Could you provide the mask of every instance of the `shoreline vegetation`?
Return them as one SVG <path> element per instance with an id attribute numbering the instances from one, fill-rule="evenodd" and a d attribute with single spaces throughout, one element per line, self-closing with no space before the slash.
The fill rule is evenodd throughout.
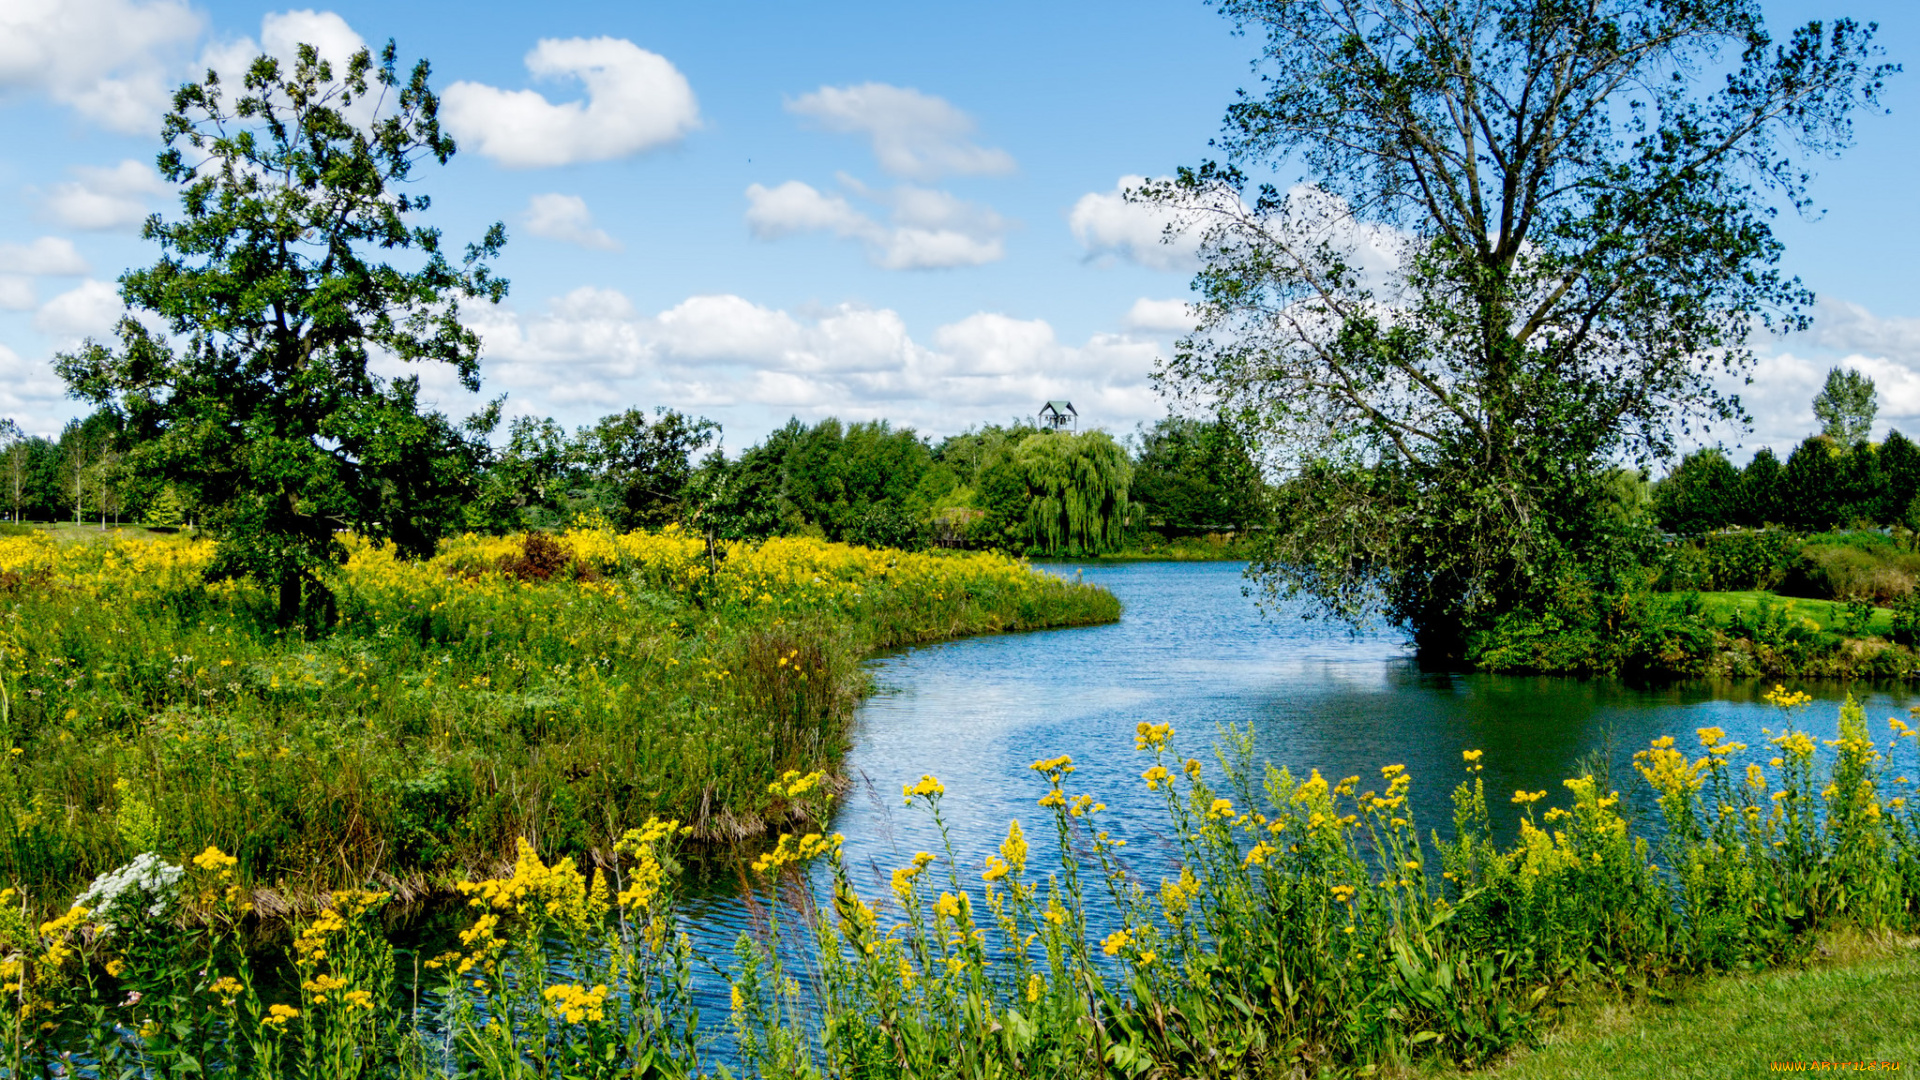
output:
<path id="1" fill-rule="evenodd" d="M 1449 832 L 1424 839 L 1407 803 L 1415 779 L 1395 763 L 1368 777 L 1295 776 L 1254 760 L 1251 733 L 1226 731 L 1211 763 L 1179 756 L 1167 725 L 1138 725 L 1139 780 L 1164 799 L 1166 844 L 1131 848 L 1101 827 L 1102 791 L 1084 788 L 1069 757 L 1034 761 L 1035 824 L 1010 823 L 998 852 L 977 865 L 922 851 L 864 895 L 834 833 L 787 831 L 743 872 L 756 915 L 728 958 L 695 955 L 677 901 L 684 825 L 654 818 L 617 839 L 618 858 L 596 867 L 545 855 L 523 838 L 511 868 L 457 885 L 468 905 L 457 945 L 420 965 L 421 987 L 402 984 L 398 953 L 379 926 L 389 890 L 340 888 L 296 928 L 284 962 L 294 979 L 274 984 L 240 940 L 250 913 L 233 857 L 214 845 L 178 862 L 149 853 L 95 881 L 65 913 L 35 925 L 11 891 L 0 906 L 0 969 L 19 1005 L 0 1037 L 12 1075 L 35 1075 L 64 1054 L 166 1076 L 191 1059 L 213 1074 L 273 1078 L 979 1076 L 1109 1077 L 1387 1074 L 1435 1065 L 1484 1068 L 1543 1038 L 1602 998 L 1631 1003 L 1681 998 L 1723 974 L 1796 968 L 1828 940 L 1911 935 L 1920 923 L 1920 733 L 1898 718 L 1873 726 L 1850 699 L 1840 712 L 1839 737 L 1820 745 L 1794 723 L 1807 697 L 1775 688 L 1782 725 L 1756 750 L 1704 727 L 1686 749 L 1667 736 L 1634 757 L 1635 779 L 1657 794 L 1658 821 L 1634 820 L 1607 776 L 1570 776 L 1557 791 L 1513 792 L 1524 818 L 1511 844 L 1493 839 L 1480 751 L 1466 751 Z M 834 797 L 827 773 L 786 771 L 769 791 L 823 821 Z M 943 784 L 929 775 L 902 786 L 907 803 L 947 832 Z M 711 963 L 729 986 L 724 1020 L 696 1007 L 694 969 Z"/>
<path id="2" fill-rule="evenodd" d="M 236 875 L 260 913 L 288 917 L 339 887 L 375 884 L 405 900 L 449 892 L 454 880 L 510 866 L 517 837 L 533 838 L 542 852 L 609 862 L 616 840 L 652 815 L 681 819 L 697 840 L 724 843 L 754 837 L 798 811 L 766 788 L 783 771 L 836 768 L 854 707 L 868 687 L 860 660 L 882 649 L 975 634 L 1109 622 L 1121 614 L 1113 595 L 996 554 L 878 551 L 802 538 L 709 542 L 671 527 L 653 532 L 580 527 L 558 534 L 451 538 L 431 560 L 412 561 L 348 536 L 349 559 L 327 581 L 334 600 L 324 625 L 278 626 L 271 592 L 240 580 L 208 581 L 214 543 L 180 536 L 60 544 L 38 535 L 0 537 L 0 876 L 49 904 L 145 851 L 177 852 L 214 843 L 238 859 Z"/>
<path id="3" fill-rule="evenodd" d="M 1920 554 L 1914 550 L 1913 535 L 1864 528 L 1803 535 L 1780 529 L 1735 529 L 1667 543 L 1609 587 L 1571 576 L 1544 588 L 1536 604 L 1494 618 L 1470 637 L 1463 661 L 1474 668 L 1498 672 L 1673 678 L 1703 677 L 1910 680 L 1920 677 Z"/>

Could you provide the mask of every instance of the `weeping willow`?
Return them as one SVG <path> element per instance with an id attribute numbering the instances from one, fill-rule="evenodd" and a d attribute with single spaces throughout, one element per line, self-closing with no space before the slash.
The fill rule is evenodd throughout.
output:
<path id="1" fill-rule="evenodd" d="M 1092 554 L 1121 548 L 1127 512 L 1131 465 L 1123 449 L 1107 433 L 1095 431 L 1080 434 L 1046 433 L 1026 437 L 1017 447 L 1012 458 L 1025 477 L 1029 494 L 1026 526 L 1031 547 L 1049 553 Z"/>

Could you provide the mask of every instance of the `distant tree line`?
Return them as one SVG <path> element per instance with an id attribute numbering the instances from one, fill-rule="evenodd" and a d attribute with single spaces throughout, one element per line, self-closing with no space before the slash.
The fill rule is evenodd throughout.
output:
<path id="1" fill-rule="evenodd" d="M 1759 449 L 1744 469 L 1733 465 L 1722 449 L 1708 448 L 1689 454 L 1652 488 L 1654 520 L 1667 532 L 1691 536 L 1733 527 L 1756 528 L 1772 525 L 1803 531 L 1823 531 L 1860 525 L 1920 528 L 1920 446 L 1895 429 L 1878 445 L 1866 439 L 1877 409 L 1877 394 L 1871 379 L 1849 370 L 1833 369 L 1813 407 L 1824 429 L 1801 442 L 1783 462 L 1770 448 Z"/>
<path id="2" fill-rule="evenodd" d="M 1169 417 L 1121 441 L 1102 431 L 1061 434 L 1026 421 L 981 425 L 939 440 L 884 421 L 792 420 L 734 457 L 719 450 L 720 425 L 670 409 L 628 409 L 571 431 L 551 418 L 521 417 L 508 424 L 498 446 L 478 449 L 466 489 L 439 503 L 432 531 L 506 532 L 559 528 L 588 516 L 623 529 L 678 525 L 725 540 L 803 534 L 870 546 L 995 548 L 1033 554 L 1089 554 L 1112 551 L 1144 539 L 1241 532 L 1266 520 L 1267 490 L 1244 442 L 1223 422 Z M 0 501 L 8 518 L 180 526 L 202 520 L 195 495 L 138 466 L 145 452 L 137 435 L 104 410 L 70 423 L 57 439 L 25 436 L 15 428 L 0 428 Z"/>

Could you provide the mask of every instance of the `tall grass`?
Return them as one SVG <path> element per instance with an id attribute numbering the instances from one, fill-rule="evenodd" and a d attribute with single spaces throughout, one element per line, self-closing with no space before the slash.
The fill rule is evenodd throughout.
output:
<path id="1" fill-rule="evenodd" d="M 405 898 L 448 889 L 462 876 L 485 876 L 513 862 L 517 837 L 548 851 L 610 862 L 618 839 L 656 814 L 685 820 L 703 840 L 748 837 L 795 812 L 765 786 L 785 770 L 832 768 L 865 680 L 858 662 L 876 648 L 972 633 L 1109 621 L 1119 614 L 1111 594 L 1036 572 L 1016 560 L 982 554 L 907 554 L 801 540 L 709 546 L 677 531 L 622 534 L 587 528 L 556 537 L 461 538 L 421 564 L 350 539 L 351 558 L 332 581 L 338 611 L 331 626 L 276 630 L 266 596 L 242 584 L 204 580 L 212 545 L 179 538 L 58 546 L 39 537 L 0 538 L 0 878 L 36 898 L 63 897 L 142 852 L 198 851 L 211 843 L 238 860 L 235 872 L 264 914 L 280 915 L 336 887 L 374 883 Z"/>
<path id="2" fill-rule="evenodd" d="M 948 845 L 894 869 L 888 896 L 862 895 L 834 834 L 786 832 L 746 872 L 762 918 L 727 962 L 728 1016 L 701 1016 L 694 1003 L 694 957 L 675 898 L 681 825 L 656 819 L 624 834 L 608 867 L 586 870 L 522 844 L 512 869 L 463 885 L 469 919 L 455 948 L 429 962 L 432 992 L 396 992 L 394 952 L 373 928 L 387 893 L 344 889 L 300 928 L 288 956 L 299 988 L 277 1000 L 267 995 L 231 931 L 246 906 L 228 855 L 208 849 L 178 868 L 152 858 L 91 888 L 66 915 L 33 927 L 13 898 L 0 922 L 11 1030 L 1 1037 L 12 1076 L 36 1074 L 65 1052 L 143 1074 L 280 1077 L 1001 1076 L 1072 1077 L 1360 1075 L 1428 1056 L 1475 1065 L 1526 1038 L 1596 986 L 1653 995 L 1676 976 L 1792 963 L 1830 928 L 1912 930 L 1920 917 L 1920 816 L 1909 799 L 1920 748 L 1901 720 L 1881 744 L 1851 701 L 1826 752 L 1789 724 L 1755 755 L 1711 727 L 1697 732 L 1697 756 L 1662 738 L 1635 758 L 1662 811 L 1657 831 L 1638 834 L 1594 776 L 1569 777 L 1560 792 L 1514 792 L 1525 816 L 1512 844 L 1493 840 L 1478 751 L 1466 753 L 1449 835 L 1422 836 L 1407 806 L 1412 777 L 1390 764 L 1370 783 L 1256 766 L 1248 733 L 1229 733 L 1214 765 L 1174 757 L 1167 726 L 1140 724 L 1141 782 L 1163 795 L 1170 851 L 1142 855 L 1102 828 L 1100 793 L 1080 790 L 1068 757 L 1034 762 L 1039 822 L 1031 834 L 1017 821 L 985 865 L 962 865 Z M 822 819 L 833 797 L 825 773 L 788 771 L 769 793 Z M 931 775 L 903 787 L 905 800 L 945 830 L 944 787 Z M 1777 690 L 1772 699 L 1789 712 L 1805 700 Z"/>

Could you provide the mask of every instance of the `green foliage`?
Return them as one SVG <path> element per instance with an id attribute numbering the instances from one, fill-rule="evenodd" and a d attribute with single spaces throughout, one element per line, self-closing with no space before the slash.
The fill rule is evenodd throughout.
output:
<path id="1" fill-rule="evenodd" d="M 1920 579 L 1920 554 L 1905 551 L 1890 537 L 1870 531 L 1839 534 L 1824 534 L 1807 537 L 1800 546 L 1798 557 L 1778 590 L 1787 595 L 1847 601 L 1864 598 L 1885 605 L 1910 594 Z"/>
<path id="2" fill-rule="evenodd" d="M 1920 498 L 1920 448 L 1897 430 L 1892 430 L 1878 449 L 1877 456 L 1880 490 L 1874 519 L 1883 524 L 1904 526 L 1912 531 L 1914 527 L 1909 521 L 1909 512 L 1916 498 Z"/>
<path id="3" fill-rule="evenodd" d="M 1830 369 L 1820 392 L 1813 398 L 1812 409 L 1815 417 L 1822 425 L 1821 434 L 1842 446 L 1852 446 L 1867 439 L 1878 407 L 1877 389 L 1871 378 L 1856 370 L 1837 367 Z"/>
<path id="4" fill-rule="evenodd" d="M 460 321 L 460 298 L 498 302 L 507 288 L 483 263 L 504 245 L 504 229 L 497 224 L 455 264 L 445 256 L 439 231 L 408 223 L 430 203 L 412 190 L 419 162 L 447 162 L 455 145 L 441 130 L 424 60 L 403 80 L 390 42 L 378 60 L 362 48 L 338 72 L 306 44 L 291 65 L 263 55 L 250 65 L 238 97 L 228 101 L 216 76 L 181 87 L 165 120 L 161 175 L 181 186 L 181 218 L 149 220 L 144 235 L 163 249 L 159 262 L 121 277 L 122 300 L 166 323 L 167 336 L 128 316 L 119 324 L 117 349 L 90 341 L 55 365 L 75 395 L 110 408 L 139 443 L 140 466 L 180 486 L 207 511 L 223 537 L 219 573 L 247 576 L 273 587 L 282 623 L 300 613 L 303 593 L 319 595 L 323 570 L 345 556 L 333 534 L 348 525 L 421 556 L 460 518 L 482 451 L 468 436 L 490 427 L 490 415 L 475 419 L 465 434 L 437 412 L 422 411 L 417 376 L 385 379 L 370 368 L 376 350 L 408 363 L 447 364 L 468 391 L 478 390 L 479 336 Z M 370 122 L 355 118 L 367 103 L 379 110 Z M 404 252 L 408 268 L 378 260 Z"/>
<path id="5" fill-rule="evenodd" d="M 1031 549 L 1047 553 L 1094 554 L 1120 548 L 1124 542 L 1132 467 L 1122 447 L 1103 431 L 1047 433 L 1028 436 L 1013 449 L 1012 464 L 1019 469 L 1026 484 L 1026 535 Z"/>
<path id="6" fill-rule="evenodd" d="M 1662 530 L 1686 536 L 1694 536 L 1722 529 L 1741 521 L 1743 496 L 1741 472 L 1732 465 L 1720 449 L 1710 448 L 1685 455 L 1675 469 L 1655 485 L 1653 497 L 1656 517 Z"/>
<path id="7" fill-rule="evenodd" d="M 1712 628 L 1700 618 L 1696 594 L 1604 593 L 1578 581 L 1564 581 L 1557 587 L 1550 602 L 1539 612 L 1520 611 L 1503 615 L 1471 640 L 1466 658 L 1483 670 L 1567 674 L 1605 672 L 1625 674 L 1705 675 L 1717 643 Z"/>
<path id="8" fill-rule="evenodd" d="M 1670 545 L 1665 551 L 1657 587 L 1664 591 L 1729 591 L 1772 590 L 1788 579 L 1800 562 L 1801 549 L 1799 538 L 1781 529 L 1714 533 L 1691 542 Z"/>
<path id="9" fill-rule="evenodd" d="M 340 619 L 323 633 L 288 632 L 271 624 L 272 598 L 249 584 L 203 580 L 213 544 L 180 536 L 58 547 L 44 539 L 0 540 L 0 597 L 9 613 L 0 641 L 0 881 L 61 897 L 144 850 L 183 851 L 216 842 L 242 860 L 248 884 L 274 887 L 294 900 L 373 879 L 426 880 L 500 859 L 525 834 L 567 854 L 607 847 L 650 812 L 676 816 L 717 842 L 757 830 L 768 807 L 764 785 L 784 769 L 822 767 L 841 754 L 852 708 L 867 685 L 859 660 L 873 650 L 978 633 L 1113 621 L 1119 609 L 1111 594 L 985 554 L 871 551 L 783 538 L 766 544 L 720 543 L 711 561 L 704 542 L 677 531 L 615 535 L 587 528 L 560 535 L 455 539 L 430 563 L 410 563 L 354 540 L 354 558 L 330 577 Z"/>
<path id="10" fill-rule="evenodd" d="M 182 869 L 147 854 L 138 867 L 159 886 L 34 927 L 19 907 L 0 908 L 0 938 L 23 996 L 49 1024 L 0 1030 L 10 1073 L 31 1076 L 65 1051 L 92 1058 L 114 1046 L 137 1074 L 174 1075 L 189 1044 L 208 1075 L 280 1078 L 465 1076 L 493 1080 L 633 1076 L 1143 1077 L 1370 1076 L 1392 1067 L 1491 1064 L 1583 1001 L 1665 997 L 1692 976 L 1802 965 L 1822 937 L 1911 934 L 1920 924 L 1920 811 L 1911 798 L 1920 747 L 1901 720 L 1880 745 L 1851 699 L 1827 755 L 1793 720 L 1806 697 L 1775 689 L 1783 725 L 1757 750 L 1701 727 L 1696 756 L 1666 736 L 1636 755 L 1630 795 L 1587 773 L 1552 790 L 1514 792 L 1519 836 L 1496 841 L 1479 751 L 1467 751 L 1449 828 L 1424 834 L 1408 803 L 1416 779 L 1400 764 L 1336 782 L 1254 761 L 1251 732 L 1227 731 L 1214 766 L 1175 754 L 1168 726 L 1138 724 L 1144 783 L 1163 798 L 1165 845 L 1145 855 L 1100 828 L 1101 792 L 1078 783 L 1068 756 L 1034 763 L 1043 822 L 1030 833 L 1016 820 L 984 867 L 955 859 L 942 783 L 929 774 L 901 789 L 947 843 L 895 867 L 884 899 L 842 852 L 843 837 L 797 829 L 739 869 L 756 918 L 727 958 L 697 956 L 687 936 L 677 822 L 655 818 L 619 836 L 591 869 L 521 842 L 511 869 L 456 885 L 468 902 L 458 941 L 423 965 L 428 994 L 394 994 L 397 951 L 377 931 L 386 893 L 343 888 L 297 927 L 285 960 L 300 982 L 294 1004 L 264 1005 L 260 971 L 234 948 L 233 859 L 213 848 Z M 768 792 L 803 823 L 827 820 L 835 792 L 824 771 L 779 776 Z M 725 973 L 731 998 L 724 1022 L 695 1006 L 694 966 Z M 174 885 L 171 902 L 213 931 L 182 935 L 148 905 Z M 1656 823 L 1626 809 L 1646 796 L 1658 806 Z"/>
<path id="11" fill-rule="evenodd" d="M 1173 535 L 1242 531 L 1263 517 L 1264 491 L 1258 469 L 1240 435 L 1223 420 L 1206 422 L 1173 416 L 1140 433 L 1137 459 L 1129 489 L 1129 500 L 1143 517 L 1146 525 Z"/>
<path id="12" fill-rule="evenodd" d="M 660 408 L 651 422 L 639 408 L 609 416 L 579 433 L 574 455 L 606 491 L 604 510 L 617 528 L 655 528 L 687 520 L 685 501 L 693 475 L 692 457 L 718 437 L 719 425 L 707 419 L 691 419 L 676 411 Z"/>
<path id="13" fill-rule="evenodd" d="M 1874 63 L 1873 29 L 1844 20 L 1800 26 L 1777 45 L 1749 0 L 1650 6 L 1631 0 L 1575 5 L 1227 0 L 1221 11 L 1263 41 L 1260 88 L 1228 108 L 1222 145 L 1231 164 L 1208 163 L 1133 193 L 1168 210 L 1201 241 L 1197 331 L 1181 341 L 1159 377 L 1177 395 L 1224 410 L 1315 495 L 1292 500 L 1288 530 L 1309 540 L 1279 546 L 1256 567 L 1272 592 L 1315 600 L 1330 614 L 1361 622 L 1374 615 L 1412 627 L 1424 648 L 1456 645 L 1473 625 L 1528 604 L 1589 557 L 1612 558 L 1612 540 L 1588 553 L 1600 476 L 1617 461 L 1665 459 L 1689 426 L 1743 418 L 1715 377 L 1751 368 L 1751 326 L 1804 327 L 1811 294 L 1779 270 L 1781 247 L 1768 222 L 1777 205 L 1803 205 L 1806 183 L 1789 150 L 1824 156 L 1846 144 L 1851 108 L 1874 103 L 1891 67 Z M 1293 189 L 1249 180 L 1283 164 L 1306 172 Z M 1739 51 L 1722 80 L 1689 75 L 1724 52 Z"/>
<path id="14" fill-rule="evenodd" d="M 1754 455 L 1741 475 L 1741 505 L 1738 523 L 1751 528 L 1760 528 L 1785 522 L 1783 466 L 1771 448 L 1762 447 Z"/>
<path id="15" fill-rule="evenodd" d="M 158 528 L 178 528 L 185 520 L 185 506 L 173 486 L 168 486 L 163 488 L 150 504 L 145 514 L 144 521 L 148 526 Z"/>

